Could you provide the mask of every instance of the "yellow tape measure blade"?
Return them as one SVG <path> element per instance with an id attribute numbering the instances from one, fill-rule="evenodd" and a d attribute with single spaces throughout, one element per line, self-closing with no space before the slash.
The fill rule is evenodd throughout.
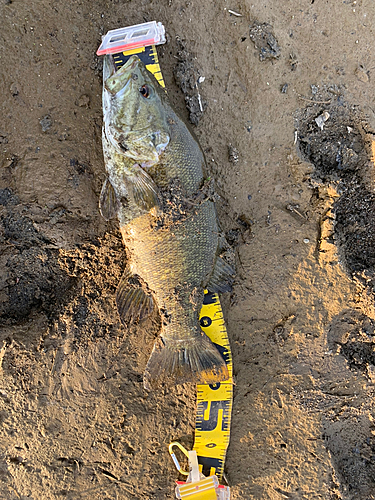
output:
<path id="1" fill-rule="evenodd" d="M 229 381 L 208 385 L 197 385 L 197 406 L 195 439 L 194 448 L 197 452 L 201 471 L 205 476 L 216 474 L 221 481 L 223 475 L 226 452 L 229 444 L 233 391 L 232 375 L 233 371 L 231 352 L 220 301 L 218 295 L 206 292 L 200 316 L 200 324 L 202 329 L 216 346 L 222 355 L 226 362 L 230 377 Z"/>

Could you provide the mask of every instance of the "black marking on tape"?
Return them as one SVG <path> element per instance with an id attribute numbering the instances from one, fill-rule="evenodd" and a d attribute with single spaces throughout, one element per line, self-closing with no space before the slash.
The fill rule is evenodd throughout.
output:
<path id="1" fill-rule="evenodd" d="M 216 343 L 214 343 L 215 346 L 218 350 L 225 361 L 227 365 L 231 362 L 231 356 L 229 351 L 227 348 Z"/>
<path id="2" fill-rule="evenodd" d="M 212 319 L 210 317 L 206 316 L 205 316 L 200 319 L 200 323 L 201 327 L 207 327 L 211 325 L 212 323 Z"/>
<path id="3" fill-rule="evenodd" d="M 141 48 L 139 52 L 128 55 L 121 53 L 115 54 L 113 57 L 115 64 L 116 68 L 118 69 L 122 67 L 132 55 L 136 55 L 143 62 L 145 66 L 151 64 L 156 64 L 156 55 L 154 50 L 152 46 L 146 46 L 148 47 Z"/>
<path id="4" fill-rule="evenodd" d="M 230 401 L 226 400 L 220 401 L 211 401 L 209 406 L 209 401 L 203 401 L 198 403 L 197 407 L 196 430 L 199 431 L 213 431 L 220 424 L 219 419 L 219 410 L 222 410 L 221 430 L 224 432 L 229 430 L 230 405 Z M 204 419 L 204 414 L 209 407 L 209 414 L 208 419 Z M 200 420 L 199 416 L 203 416 Z"/>
<path id="5" fill-rule="evenodd" d="M 204 299 L 203 304 L 206 305 L 213 304 L 217 303 L 217 299 L 218 300 L 214 293 L 208 293 L 204 295 Z M 220 308 L 220 305 L 219 306 Z"/>
<path id="6" fill-rule="evenodd" d="M 223 471 L 223 468 L 224 464 L 222 459 L 207 457 L 198 456 L 198 463 L 203 466 L 202 467 L 202 473 L 206 476 L 207 476 L 211 475 L 211 471 L 212 467 L 214 469 L 216 474 L 220 474 L 220 476 Z"/>

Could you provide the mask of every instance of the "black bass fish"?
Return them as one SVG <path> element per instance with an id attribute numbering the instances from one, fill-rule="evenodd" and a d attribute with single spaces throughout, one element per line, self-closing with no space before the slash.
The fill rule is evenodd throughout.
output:
<path id="1" fill-rule="evenodd" d="M 144 387 L 149 390 L 169 380 L 175 383 L 191 382 L 209 384 L 228 379 L 227 367 L 218 350 L 200 328 L 198 318 L 206 288 L 213 292 L 230 291 L 234 270 L 220 255 L 226 242 L 220 236 L 214 203 L 209 198 L 204 181 L 205 158 L 199 144 L 172 107 L 165 91 L 137 57 L 133 56 L 116 72 L 111 55 L 104 58 L 103 108 L 104 112 L 103 145 L 105 164 L 108 177 L 103 186 L 100 198 L 100 210 L 106 221 L 117 215 L 129 262 L 117 289 L 116 298 L 119 315 L 124 324 L 145 320 L 156 307 L 162 318 L 162 331 L 155 344 L 144 373 Z"/>

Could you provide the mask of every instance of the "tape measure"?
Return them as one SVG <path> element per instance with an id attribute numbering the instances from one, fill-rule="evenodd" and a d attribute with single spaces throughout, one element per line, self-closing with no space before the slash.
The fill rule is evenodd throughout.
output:
<path id="1" fill-rule="evenodd" d="M 105 35 L 96 55 L 112 54 L 116 69 L 120 69 L 132 55 L 137 55 L 150 73 L 152 73 L 163 88 L 165 85 L 159 63 L 156 47 L 157 44 L 165 43 L 165 30 L 161 23 L 157 23 L 154 21 L 151 22 L 110 31 Z"/>
<path id="2" fill-rule="evenodd" d="M 233 369 L 231 352 L 220 301 L 218 295 L 205 291 L 204 301 L 199 318 L 201 328 L 216 346 L 227 364 L 229 376 L 228 381 L 207 385 L 197 385 L 197 406 L 195 440 L 193 448 L 197 453 L 200 472 L 205 476 L 216 476 L 220 481 L 223 477 L 226 452 L 229 444 L 231 416 L 233 397 Z M 117 70 L 121 68 L 132 55 L 137 55 L 161 85 L 165 86 L 159 63 L 155 45 L 165 42 L 163 26 L 159 23 L 151 22 L 119 29 L 108 32 L 97 52 L 98 55 L 111 54 Z M 131 50 L 117 51 L 127 47 L 132 46 Z M 181 470 L 178 465 L 177 469 Z"/>
<path id="3" fill-rule="evenodd" d="M 200 325 L 202 329 L 215 345 L 226 361 L 229 377 L 228 381 L 207 385 L 197 385 L 197 406 L 195 440 L 193 449 L 197 451 L 198 461 L 201 467 L 201 471 L 205 476 L 216 475 L 220 481 L 223 477 L 226 452 L 229 444 L 231 416 L 233 397 L 233 369 L 231 352 L 220 301 L 217 294 L 206 292 L 200 315 Z"/>

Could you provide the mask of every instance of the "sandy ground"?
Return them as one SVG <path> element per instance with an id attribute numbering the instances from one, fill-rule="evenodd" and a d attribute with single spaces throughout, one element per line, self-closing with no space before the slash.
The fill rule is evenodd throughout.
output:
<path id="1" fill-rule="evenodd" d="M 158 49 L 167 88 L 176 108 L 187 118 L 184 95 L 173 77 L 178 62 L 192 66 L 196 80 L 202 75 L 199 92 L 207 107 L 195 130 L 207 157 L 209 174 L 217 180 L 219 220 L 236 252 L 237 276 L 231 295 L 223 298 L 234 361 L 235 391 L 231 438 L 226 468 L 234 499 L 375 499 L 375 434 L 373 400 L 375 377 L 375 343 L 374 332 L 375 200 L 372 143 L 375 123 L 373 86 L 375 59 L 373 47 L 375 6 L 372 0 L 197 1 L 35 0 L 1 0 L 0 78 L 2 93 L 2 119 L 0 125 L 0 326 L 0 499 L 172 499 L 176 472 L 166 449 L 172 438 L 192 446 L 196 388 L 180 386 L 146 394 L 141 377 L 160 324 L 157 315 L 143 327 L 123 328 L 116 313 L 114 293 L 126 261 L 116 222 L 106 223 L 98 212 L 98 198 L 105 175 L 101 146 L 101 61 L 94 55 L 103 34 L 109 29 L 155 19 L 165 24 L 168 43 Z M 181 39 L 192 58 L 188 62 L 177 39 Z M 229 8 L 243 16 L 229 14 Z"/>

